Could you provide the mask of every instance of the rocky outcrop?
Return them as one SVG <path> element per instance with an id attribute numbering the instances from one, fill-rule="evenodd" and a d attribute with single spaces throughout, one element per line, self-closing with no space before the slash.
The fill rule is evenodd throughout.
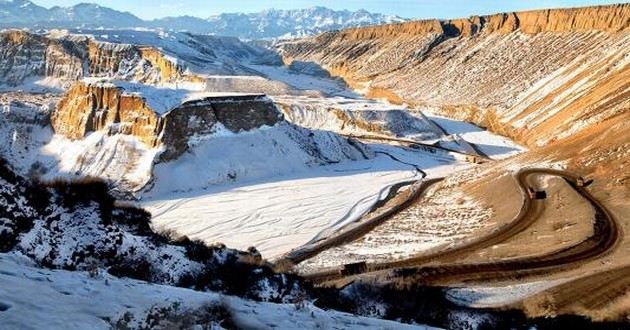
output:
<path id="1" fill-rule="evenodd" d="M 163 160 L 173 160 L 187 150 L 190 137 L 198 135 L 205 135 L 215 132 L 219 123 L 231 132 L 247 131 L 264 126 L 272 126 L 283 119 L 282 115 L 271 101 L 263 95 L 235 95 L 233 96 L 209 97 L 187 102 L 170 111 L 163 116 L 159 134 L 165 147 L 165 151 L 160 155 Z"/>
<path id="2" fill-rule="evenodd" d="M 245 95 L 207 96 L 183 103 L 164 113 L 152 108 L 143 95 L 136 93 L 128 93 L 125 88 L 108 81 L 98 81 L 96 82 L 78 82 L 69 89 L 51 116 L 51 123 L 56 134 L 60 134 L 70 139 L 80 139 L 90 132 L 106 130 L 110 134 L 125 134 L 135 136 L 150 147 L 164 147 L 160 158 L 165 161 L 174 159 L 186 151 L 190 137 L 210 134 L 219 129 L 218 123 L 232 132 L 247 131 L 266 125 L 273 126 L 283 118 L 272 102 L 263 95 Z"/>
<path id="3" fill-rule="evenodd" d="M 16 86 L 25 82 L 29 78 L 38 78 L 47 77 L 58 78 L 64 81 L 71 82 L 84 77 L 112 77 L 118 79 L 131 80 L 149 83 L 184 81 L 199 81 L 196 76 L 185 73 L 186 68 L 172 61 L 157 49 L 152 47 L 97 41 L 91 38 L 82 36 L 66 36 L 59 38 L 54 38 L 22 31 L 12 30 L 0 32 L 0 85 Z"/>

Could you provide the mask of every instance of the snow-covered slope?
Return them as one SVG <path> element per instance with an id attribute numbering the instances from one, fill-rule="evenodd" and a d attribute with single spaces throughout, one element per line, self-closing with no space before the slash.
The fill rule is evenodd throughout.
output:
<path id="1" fill-rule="evenodd" d="M 0 272 L 0 324 L 8 329 L 67 329 L 70 324 L 74 327 L 84 329 L 97 329 L 126 328 L 131 329 L 158 328 L 163 329 L 200 327 L 207 328 L 236 326 L 240 328 L 257 329 L 312 329 L 316 328 L 333 329 L 432 329 L 425 326 L 404 324 L 320 309 L 307 302 L 299 304 L 281 304 L 265 302 L 257 302 L 210 292 L 201 292 L 188 289 L 152 284 L 136 280 L 119 278 L 103 273 L 74 272 L 63 270 L 42 270 L 21 254 L 0 254 L 0 269 L 7 270 Z"/>
<path id="2" fill-rule="evenodd" d="M 255 250 L 245 253 L 227 249 L 223 246 L 210 247 L 185 239 L 176 241 L 153 232 L 149 225 L 150 215 L 146 211 L 117 203 L 108 192 L 105 182 L 87 180 L 77 183 L 57 181 L 46 186 L 28 181 L 15 173 L 4 160 L 0 158 L 0 252 L 13 252 L 24 254 L 42 267 L 76 270 L 104 270 L 113 275 L 134 278 L 155 283 L 238 293 L 257 299 L 267 299 L 268 288 L 261 292 L 262 286 L 289 285 L 282 290 L 287 293 L 270 299 L 288 300 L 303 292 L 291 279 L 279 274 L 274 274 L 260 263 L 260 258 Z M 252 276 L 245 286 L 231 286 L 230 269 L 239 269 L 246 276 Z M 214 272 L 212 281 L 208 281 L 207 275 Z"/>
<path id="3" fill-rule="evenodd" d="M 308 97 L 297 97 L 293 96 L 287 97 L 279 96 L 274 98 L 288 120 L 298 125 L 314 129 L 328 130 L 350 135 L 379 135 L 387 137 L 395 137 L 413 139 L 418 141 L 439 139 L 444 133 L 420 112 L 413 113 L 408 106 L 397 106 L 387 102 L 339 97 L 318 98 Z"/>

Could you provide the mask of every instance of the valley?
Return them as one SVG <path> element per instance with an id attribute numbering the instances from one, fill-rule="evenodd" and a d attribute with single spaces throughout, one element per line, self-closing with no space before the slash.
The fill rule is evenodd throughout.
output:
<path id="1" fill-rule="evenodd" d="M 88 27 L 34 31 L 10 29 L 0 31 L 0 205 L 0 283 L 11 284 L 0 290 L 0 321 L 20 328 L 18 313 L 34 308 L 38 326 L 53 320 L 56 327 L 63 327 L 63 319 L 47 317 L 46 306 L 14 298 L 42 291 L 73 306 L 64 293 L 82 282 L 92 290 L 108 293 L 107 285 L 130 288 L 123 298 L 107 296 L 109 311 L 99 307 L 79 312 L 79 328 L 98 323 L 100 328 L 116 327 L 125 322 L 135 327 L 163 327 L 149 322 L 150 316 L 208 318 L 226 328 L 322 327 L 387 328 L 435 326 L 453 328 L 502 327 L 511 322 L 523 326 L 580 324 L 610 326 L 628 321 L 630 289 L 628 281 L 630 202 L 630 4 L 604 6 L 529 11 L 447 20 L 422 20 L 329 31 L 313 36 L 256 43 L 234 37 L 148 29 L 92 29 Z M 36 279 L 41 275 L 56 285 L 50 291 Z"/>

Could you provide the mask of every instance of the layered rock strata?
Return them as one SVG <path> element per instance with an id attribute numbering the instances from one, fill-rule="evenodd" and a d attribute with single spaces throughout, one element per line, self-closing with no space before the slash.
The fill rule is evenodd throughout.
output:
<path id="1" fill-rule="evenodd" d="M 172 61 L 159 50 L 153 47 L 97 41 L 89 37 L 72 35 L 59 38 L 54 38 L 16 30 L 0 31 L 0 85 L 16 86 L 26 82 L 30 78 L 52 77 L 68 81 L 73 81 L 83 77 L 112 77 L 149 83 L 157 83 L 189 81 L 200 81 L 198 77 L 186 73 L 186 68 Z"/>

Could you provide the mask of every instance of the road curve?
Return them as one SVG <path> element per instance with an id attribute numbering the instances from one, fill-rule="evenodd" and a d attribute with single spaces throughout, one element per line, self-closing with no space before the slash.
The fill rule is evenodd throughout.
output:
<path id="1" fill-rule="evenodd" d="M 578 176 L 566 171 L 546 169 L 526 169 L 519 172 L 516 177 L 524 197 L 520 212 L 511 223 L 484 237 L 445 251 L 434 251 L 412 258 L 393 262 L 368 265 L 367 270 L 375 275 L 390 278 L 413 278 L 413 283 L 441 283 L 457 280 L 485 280 L 507 278 L 529 274 L 547 272 L 597 258 L 613 249 L 619 240 L 619 227 L 609 211 L 584 188 L 576 184 Z M 530 199 L 526 193 L 528 187 L 527 178 L 532 175 L 551 175 L 563 178 L 583 197 L 589 201 L 595 211 L 594 234 L 576 245 L 544 255 L 496 262 L 469 264 L 447 264 L 470 253 L 502 242 L 521 232 L 534 223 L 539 215 L 543 201 Z M 306 275 L 311 280 L 319 283 L 344 278 L 337 269 Z M 425 266 L 431 262 L 440 262 L 434 266 Z M 357 278 L 360 276 L 354 275 L 350 278 Z"/>
<path id="2" fill-rule="evenodd" d="M 579 176 L 564 171 L 545 169 L 528 170 L 533 174 L 558 176 L 564 178 L 579 194 L 590 202 L 595 212 L 593 225 L 594 231 L 592 235 L 579 243 L 557 251 L 543 255 L 504 261 L 475 264 L 458 264 L 402 270 L 401 275 L 405 273 L 410 274 L 418 270 L 420 276 L 412 275 L 424 283 L 437 282 L 442 283 L 455 280 L 497 280 L 533 274 L 540 274 L 576 265 L 599 258 L 613 249 L 620 240 L 620 228 L 610 212 L 583 187 L 575 185 Z"/>
<path id="3" fill-rule="evenodd" d="M 330 248 L 351 242 L 361 237 L 389 219 L 407 208 L 421 198 L 429 187 L 443 180 L 443 178 L 435 178 L 431 179 L 414 181 L 412 185 L 410 194 L 405 200 L 384 212 L 377 215 L 366 221 L 362 224 L 308 247 L 303 247 L 290 252 L 286 256 L 276 263 L 288 261 L 295 265 L 320 253 Z M 387 199 L 391 199 L 396 195 L 391 193 L 396 191 L 405 185 L 409 185 L 409 182 L 404 182 L 394 186 L 390 190 L 390 194 Z M 375 205 L 374 210 L 381 206 L 384 202 Z"/>

